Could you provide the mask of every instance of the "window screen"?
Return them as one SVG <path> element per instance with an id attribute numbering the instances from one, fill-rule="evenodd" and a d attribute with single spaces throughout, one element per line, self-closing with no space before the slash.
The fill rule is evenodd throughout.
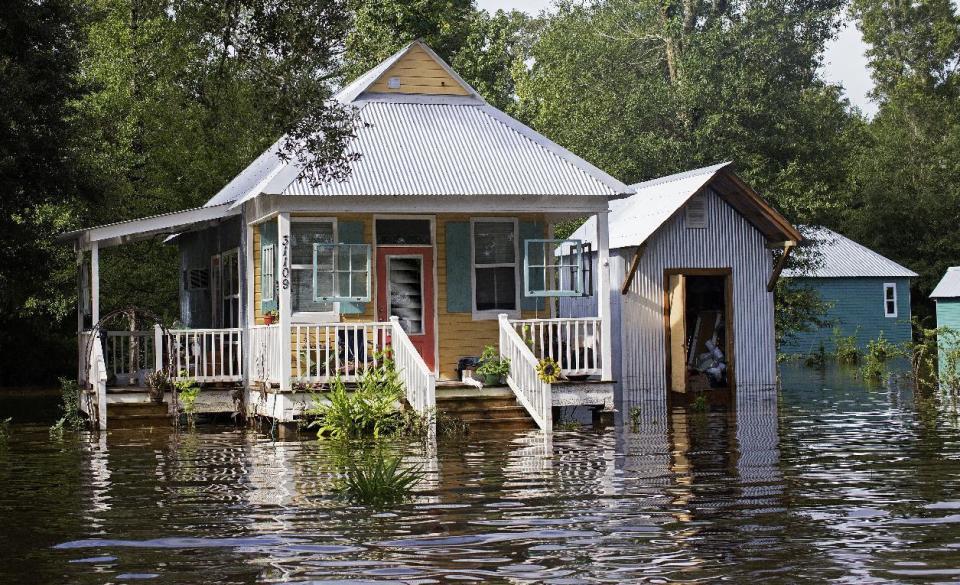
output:
<path id="1" fill-rule="evenodd" d="M 473 249 L 475 297 L 475 311 L 510 311 L 517 310 L 516 253 L 516 224 L 511 221 L 478 221 L 473 223 Z"/>

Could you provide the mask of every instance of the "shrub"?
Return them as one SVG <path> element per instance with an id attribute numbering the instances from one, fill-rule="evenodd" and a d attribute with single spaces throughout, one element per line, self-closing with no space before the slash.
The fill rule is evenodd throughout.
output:
<path id="1" fill-rule="evenodd" d="M 861 370 L 861 374 L 865 379 L 876 380 L 880 380 L 884 377 L 887 367 L 887 362 L 891 359 L 901 354 L 900 350 L 893 344 L 886 339 L 881 332 L 880 336 L 875 340 L 871 340 L 868 344 L 867 350 L 864 357 L 864 362 Z"/>
<path id="2" fill-rule="evenodd" d="M 189 426 L 193 426 L 195 421 L 196 403 L 201 391 L 201 386 L 195 379 L 188 379 L 175 380 L 174 385 L 177 391 L 177 398 L 182 410 L 186 415 Z"/>
<path id="3" fill-rule="evenodd" d="M 862 353 L 858 346 L 856 335 L 842 336 L 839 326 L 833 329 L 833 338 L 836 350 L 837 361 L 841 364 L 854 365 L 860 362 Z"/>
<path id="4" fill-rule="evenodd" d="M 933 329 L 924 328 L 914 321 L 916 341 L 909 344 L 908 349 L 911 360 L 911 366 L 914 378 L 917 383 L 934 387 L 938 387 L 942 390 L 953 393 L 960 391 L 960 332 L 944 327 Z"/>
<path id="5" fill-rule="evenodd" d="M 328 435 L 335 438 L 355 438 L 370 437 L 377 438 L 395 433 L 402 428 L 402 415 L 398 404 L 404 395 L 403 384 L 391 360 L 383 357 L 376 366 L 368 368 L 359 376 L 355 390 L 349 393 L 339 374 L 330 384 L 330 391 L 325 394 L 312 394 L 311 405 L 304 411 L 307 416 L 314 419 L 309 426 L 317 428 L 318 435 Z"/>
<path id="6" fill-rule="evenodd" d="M 81 393 L 79 385 L 76 381 L 65 378 L 59 378 L 61 389 L 61 418 L 51 427 L 50 431 L 51 435 L 62 435 L 65 430 L 78 431 L 84 428 L 85 421 L 80 411 L 80 407 Z"/>
<path id="7" fill-rule="evenodd" d="M 386 455 L 382 450 L 378 449 L 361 457 L 358 463 L 355 459 L 347 465 L 336 489 L 342 498 L 355 503 L 376 506 L 381 506 L 396 503 L 407 499 L 411 496 L 413 488 L 424 476 L 421 466 L 401 468 L 402 457 Z"/>

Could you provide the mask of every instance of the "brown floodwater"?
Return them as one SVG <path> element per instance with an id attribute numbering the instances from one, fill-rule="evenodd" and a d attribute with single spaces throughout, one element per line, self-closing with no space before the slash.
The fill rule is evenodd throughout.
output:
<path id="1" fill-rule="evenodd" d="M 379 510 L 346 504 L 332 493 L 342 452 L 306 434 L 298 441 L 278 441 L 265 434 L 224 425 L 202 425 L 194 432 L 112 432 L 102 437 L 86 434 L 49 437 L 50 398 L 0 398 L 0 418 L 15 417 L 7 438 L 0 443 L 0 583 L 483 583 L 780 582 L 958 582 L 960 575 L 960 425 L 954 405 L 915 395 L 909 388 L 868 389 L 849 372 L 808 370 L 787 367 L 778 402 L 715 408 L 707 412 L 649 404 L 634 412 L 638 420 L 603 430 L 581 429 L 557 431 L 549 441 L 537 432 L 441 441 L 434 451 L 415 443 L 397 447 L 428 472 L 410 502 Z"/>

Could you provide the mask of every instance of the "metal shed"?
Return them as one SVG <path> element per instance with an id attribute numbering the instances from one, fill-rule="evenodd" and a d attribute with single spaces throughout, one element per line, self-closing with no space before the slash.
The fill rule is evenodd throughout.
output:
<path id="1" fill-rule="evenodd" d="M 723 163 L 634 185 L 636 194 L 624 200 L 612 201 L 609 219 L 614 370 L 622 400 L 629 402 L 661 400 L 669 394 L 689 395 L 720 383 L 727 390 L 770 389 L 776 385 L 773 295 L 771 291 L 782 264 L 775 265 L 771 248 L 782 247 L 789 252 L 802 238 L 801 233 L 735 174 L 730 163 Z M 712 341 L 723 357 L 713 361 L 723 363 L 726 371 L 722 379 L 705 381 L 699 363 L 706 341 Z M 593 295 L 561 301 L 561 315 L 590 314 L 598 299 Z M 592 245 L 596 243 L 596 219 L 592 217 L 570 237 Z"/>

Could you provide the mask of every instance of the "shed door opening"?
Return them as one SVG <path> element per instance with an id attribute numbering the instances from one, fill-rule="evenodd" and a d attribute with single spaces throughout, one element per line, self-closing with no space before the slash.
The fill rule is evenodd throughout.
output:
<path id="1" fill-rule="evenodd" d="M 701 392 L 713 389 L 731 388 L 732 340 L 733 336 L 729 292 L 730 273 L 720 274 L 686 273 L 679 271 L 669 274 L 667 286 L 668 316 L 668 370 L 671 390 L 678 393 Z"/>

